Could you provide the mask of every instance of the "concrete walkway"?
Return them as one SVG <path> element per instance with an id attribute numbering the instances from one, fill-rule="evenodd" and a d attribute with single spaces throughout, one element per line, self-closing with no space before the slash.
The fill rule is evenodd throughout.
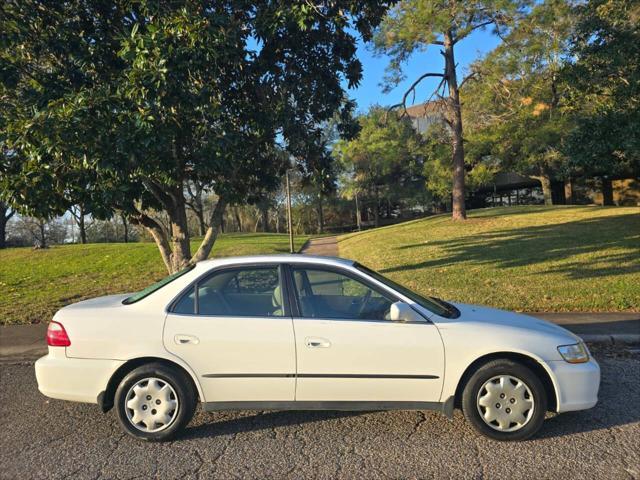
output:
<path id="1" fill-rule="evenodd" d="M 299 253 L 311 255 L 332 256 L 338 256 L 338 250 L 337 237 L 333 236 L 328 237 L 322 237 L 308 240 Z"/>

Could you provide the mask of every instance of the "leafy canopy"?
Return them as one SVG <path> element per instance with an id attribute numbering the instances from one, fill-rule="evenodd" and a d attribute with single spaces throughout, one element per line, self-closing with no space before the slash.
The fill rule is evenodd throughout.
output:
<path id="1" fill-rule="evenodd" d="M 579 20 L 572 51 L 576 59 L 564 72 L 570 95 L 569 111 L 576 116 L 576 127 L 572 130 L 567 147 L 574 167 L 591 174 L 640 174 L 640 4 L 633 0 L 592 0 L 577 7 L 575 12 Z"/>
<path id="2" fill-rule="evenodd" d="M 185 181 L 202 181 L 212 185 L 218 195 L 228 202 L 247 200 L 254 191 L 275 186 L 283 166 L 274 147 L 279 138 L 295 154 L 305 136 L 339 109 L 346 118 L 354 105 L 344 101 L 343 80 L 352 87 L 361 79 L 361 65 L 355 57 L 356 32 L 368 39 L 386 9 L 386 2 L 341 0 L 312 5 L 303 1 L 252 2 L 239 0 L 170 2 L 164 1 L 117 2 L 29 0 L 3 3 L 5 37 L 0 55 L 2 63 L 2 181 L 8 188 L 7 199 L 26 210 L 44 215 L 58 213 L 82 197 L 91 196 L 107 215 L 116 207 L 134 215 L 149 208 L 170 210 L 178 205 Z"/>

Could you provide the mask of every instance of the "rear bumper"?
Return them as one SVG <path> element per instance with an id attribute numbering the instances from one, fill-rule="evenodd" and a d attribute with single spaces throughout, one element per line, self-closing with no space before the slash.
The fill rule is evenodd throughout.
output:
<path id="1" fill-rule="evenodd" d="M 592 357 L 588 362 L 580 364 L 573 364 L 563 361 L 552 361 L 547 363 L 555 378 L 555 384 L 557 396 L 557 412 L 560 413 L 571 411 L 583 410 L 591 408 L 595 406 L 598 400 L 598 394 L 600 382 L 600 368 L 597 362 Z"/>
<path id="2" fill-rule="evenodd" d="M 122 365 L 124 361 L 68 358 L 64 354 L 64 347 L 50 347 L 49 354 L 40 358 L 35 364 L 35 371 L 39 391 L 46 396 L 57 399 L 98 404 L 98 395 L 105 390 L 109 380 L 118 367 Z"/>

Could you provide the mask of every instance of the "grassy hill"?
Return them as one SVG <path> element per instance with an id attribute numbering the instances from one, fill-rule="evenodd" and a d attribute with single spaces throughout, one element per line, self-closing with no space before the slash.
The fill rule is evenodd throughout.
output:
<path id="1" fill-rule="evenodd" d="M 34 250 L 30 248 L 19 248 L 0 250 L 0 324 L 8 324 L 48 322 L 59 307 L 87 298 L 109 294 L 136 291 L 167 275 L 156 245 L 152 243 L 122 243 L 55 246 L 45 250 Z M 212 252 L 211 257 L 237 255 L 288 252 L 288 236 L 280 234 L 224 234 L 219 237 Z M 307 238 L 296 237 L 296 248 L 300 248 Z M 198 247 L 198 241 L 192 243 L 192 252 Z"/>
<path id="2" fill-rule="evenodd" d="M 467 223 L 452 222 L 447 214 L 354 234 L 339 236 L 339 251 L 341 256 L 354 259 L 422 293 L 455 301 L 483 304 L 501 308 L 525 311 L 640 311 L 640 208 L 634 207 L 518 207 L 471 210 Z"/>

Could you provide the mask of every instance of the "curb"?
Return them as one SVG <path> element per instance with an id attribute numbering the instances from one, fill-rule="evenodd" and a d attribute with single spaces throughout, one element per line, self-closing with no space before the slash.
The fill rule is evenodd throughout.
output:
<path id="1" fill-rule="evenodd" d="M 581 335 L 576 334 L 587 343 L 602 344 L 619 345 L 640 344 L 640 334 L 588 334 Z"/>

